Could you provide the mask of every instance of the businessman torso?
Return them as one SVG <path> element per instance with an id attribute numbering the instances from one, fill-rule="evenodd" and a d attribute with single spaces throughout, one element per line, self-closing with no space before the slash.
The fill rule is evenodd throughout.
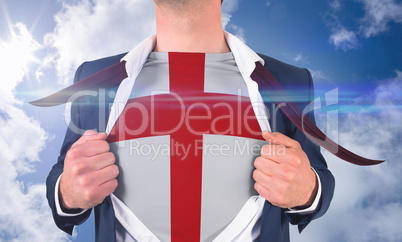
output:
<path id="1" fill-rule="evenodd" d="M 112 88 L 100 91 L 94 96 L 90 96 L 77 101 L 72 105 L 72 123 L 77 127 L 84 131 L 88 129 L 92 129 L 103 131 L 106 129 L 107 117 L 109 117 L 110 108 L 115 96 L 109 94 L 116 93 L 117 87 Z M 265 66 L 281 83 L 285 88 L 298 97 L 300 106 L 305 107 L 312 98 L 313 94 L 311 79 L 306 70 L 301 69 L 290 66 L 265 56 L 262 56 L 265 61 Z M 261 240 L 268 241 L 267 239 L 274 241 L 286 241 L 289 239 L 288 230 L 289 222 L 296 223 L 302 228 L 314 217 L 320 216 L 326 209 L 325 207 L 313 216 L 289 216 L 284 213 L 283 209 L 273 206 L 266 202 L 261 220 Z M 274 104 L 270 101 L 269 97 L 263 95 L 269 118 L 269 122 L 273 131 L 280 132 L 299 141 L 305 147 L 305 151 L 309 157 L 312 165 L 320 174 L 321 171 L 324 176 L 328 176 L 325 163 L 317 147 L 302 134 L 295 127 Z M 97 229 L 97 240 L 111 241 L 108 239 L 114 239 L 114 215 L 111 201 L 108 197 L 103 203 L 95 208 L 96 223 Z M 82 65 L 77 72 L 76 81 L 86 77 L 106 67 L 119 62 L 124 55 L 119 55 L 93 62 L 89 62 Z M 74 141 L 79 138 L 79 134 L 74 134 L 68 132 L 63 146 L 62 155 Z M 54 169 L 49 177 L 60 175 L 62 170 L 56 165 Z M 328 200 L 332 196 L 332 192 L 328 191 L 328 198 L 322 197 Z M 52 179 L 47 180 L 51 183 Z M 63 154 L 60 159 L 63 159 Z"/>

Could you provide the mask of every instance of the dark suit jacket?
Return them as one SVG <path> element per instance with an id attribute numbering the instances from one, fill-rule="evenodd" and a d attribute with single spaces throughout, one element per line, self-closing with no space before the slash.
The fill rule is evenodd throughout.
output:
<path id="1" fill-rule="evenodd" d="M 266 200 L 261 220 L 261 228 L 260 241 L 271 241 L 276 242 L 289 241 L 289 223 L 297 224 L 300 232 L 313 220 L 321 216 L 327 211 L 333 196 L 335 183 L 334 178 L 329 170 L 318 146 L 311 141 L 274 105 L 268 96 L 262 94 L 269 116 L 269 122 L 273 131 L 280 132 L 298 141 L 309 158 L 311 165 L 319 175 L 322 187 L 322 193 L 321 200 L 316 211 L 307 215 L 287 214 L 284 209 L 272 205 Z M 53 167 L 47 179 L 47 198 L 53 213 L 53 217 L 57 226 L 64 231 L 71 234 L 74 226 L 81 224 L 89 217 L 91 210 L 77 217 L 61 217 L 57 215 L 55 204 L 54 194 L 56 181 L 63 171 L 63 166 L 66 153 L 74 142 L 79 139 L 84 131 L 90 129 L 104 132 L 111 102 L 114 100 L 107 95 L 108 91 L 116 91 L 118 87 L 114 87 L 105 91 L 106 105 L 99 106 L 99 96 L 89 96 L 74 102 L 71 109 L 71 122 L 82 130 L 82 133 L 75 133 L 68 128 L 58 161 Z M 266 56 L 260 55 L 265 61 L 265 66 L 298 102 L 302 110 L 314 99 L 314 91 L 312 79 L 308 70 L 295 67 Z M 94 208 L 95 215 L 96 241 L 115 241 L 115 218 L 111 200 L 108 196 L 102 203 Z M 111 65 L 118 63 L 125 54 L 121 54 L 97 60 L 83 63 L 78 69 L 75 76 L 75 82 L 84 78 Z M 314 112 L 309 112 L 308 116 L 314 122 Z M 104 121 L 98 122 L 99 113 Z"/>

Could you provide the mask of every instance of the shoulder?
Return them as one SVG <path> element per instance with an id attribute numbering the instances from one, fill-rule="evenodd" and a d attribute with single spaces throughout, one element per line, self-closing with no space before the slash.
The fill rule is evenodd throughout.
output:
<path id="1" fill-rule="evenodd" d="M 127 53 L 123 53 L 119 54 L 90 61 L 87 61 L 81 64 L 78 68 L 75 74 L 74 82 L 76 82 L 93 74 L 112 65 L 119 63 L 121 60 Z"/>
<path id="2" fill-rule="evenodd" d="M 306 100 L 310 100 L 314 96 L 313 92 L 314 90 L 312 78 L 310 72 L 306 68 L 302 68 L 291 65 L 278 60 L 268 56 L 262 54 L 258 54 L 265 62 L 264 66 L 282 85 L 291 95 L 299 101 Z"/>
<path id="3" fill-rule="evenodd" d="M 295 82 L 296 82 L 295 77 L 299 82 L 302 81 L 308 81 L 310 73 L 307 69 L 294 66 L 283 62 L 268 56 L 262 54 L 258 54 L 265 62 L 265 63 L 264 67 L 268 70 L 278 79 L 282 77 L 286 77 L 286 79 L 291 79 Z M 290 81 L 292 80 L 288 80 L 286 81 Z"/>

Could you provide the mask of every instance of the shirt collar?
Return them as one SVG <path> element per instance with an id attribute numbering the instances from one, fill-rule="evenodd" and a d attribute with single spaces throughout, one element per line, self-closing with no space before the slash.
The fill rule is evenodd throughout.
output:
<path id="1" fill-rule="evenodd" d="M 259 56 L 250 48 L 238 38 L 231 34 L 225 31 L 225 33 L 224 31 L 226 41 L 230 49 L 234 56 L 237 65 L 239 69 L 243 76 L 247 76 L 249 77 L 251 75 L 255 68 L 255 63 L 260 62 L 263 66 L 264 64 L 264 60 Z"/>
<path id="2" fill-rule="evenodd" d="M 264 60 L 259 56 L 251 49 L 239 39 L 233 35 L 225 31 L 224 34 L 227 43 L 235 59 L 237 65 L 243 77 L 250 77 L 251 73 L 254 71 L 256 62 L 260 62 L 264 66 Z M 152 35 L 144 40 L 139 44 L 132 50 L 121 59 L 121 61 L 126 61 L 126 69 L 128 76 L 136 76 L 141 70 L 143 66 L 146 62 L 149 55 L 155 47 L 156 43 L 156 35 Z"/>
<path id="3" fill-rule="evenodd" d="M 122 61 L 126 61 L 126 71 L 129 77 L 138 75 L 139 71 L 141 71 L 141 70 L 143 66 L 146 62 L 150 53 L 151 53 L 154 48 L 156 44 L 156 35 L 152 35 L 144 40 L 128 53 L 120 60 Z"/>

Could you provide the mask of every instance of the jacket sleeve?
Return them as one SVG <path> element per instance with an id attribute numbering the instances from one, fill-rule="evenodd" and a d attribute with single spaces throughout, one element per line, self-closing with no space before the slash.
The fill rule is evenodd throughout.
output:
<path id="1" fill-rule="evenodd" d="M 325 160 L 320 151 L 320 147 L 313 142 L 301 131 L 297 129 L 291 138 L 292 138 L 298 141 L 302 147 L 303 151 L 307 154 L 311 165 L 315 170 L 319 176 L 322 188 L 320 201 L 315 211 L 307 214 L 291 214 L 287 213 L 285 215 L 291 224 L 298 225 L 299 233 L 314 219 L 318 218 L 324 214 L 328 209 L 333 196 L 335 186 L 335 182 L 334 178 L 332 174 L 328 169 L 327 164 Z M 308 76 L 309 88 L 309 101 L 313 103 L 314 97 L 314 88 L 312 78 L 310 72 L 306 70 Z M 315 124 L 314 111 L 310 111 L 306 114 Z"/>
<path id="2" fill-rule="evenodd" d="M 64 160 L 67 152 L 75 141 L 77 141 L 81 136 L 83 132 L 77 132 L 77 129 L 71 129 L 72 125 L 79 128 L 80 126 L 80 108 L 79 101 L 77 101 L 72 103 L 71 110 L 71 120 L 67 129 L 64 141 L 62 146 L 60 152 L 57 162 L 52 168 L 47 178 L 46 183 L 47 191 L 46 195 L 48 200 L 49 205 L 52 211 L 54 221 L 59 228 L 67 233 L 72 234 L 74 226 L 81 224 L 90 216 L 91 210 L 89 210 L 82 214 L 77 216 L 67 217 L 63 216 L 59 216 L 56 209 L 55 200 L 55 189 L 56 183 L 63 171 L 64 164 Z M 80 78 L 80 74 L 82 70 L 85 63 L 78 68 L 73 82 L 77 82 Z"/>

